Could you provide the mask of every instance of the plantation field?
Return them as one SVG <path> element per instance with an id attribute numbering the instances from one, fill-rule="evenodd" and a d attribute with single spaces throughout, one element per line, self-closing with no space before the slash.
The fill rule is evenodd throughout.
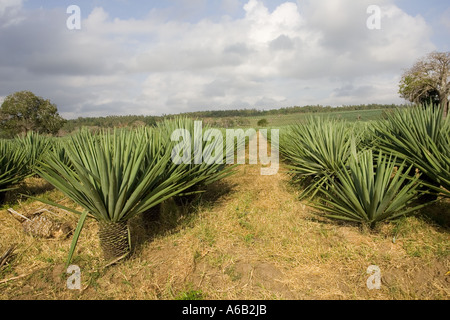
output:
<path id="1" fill-rule="evenodd" d="M 373 110 L 365 110 L 345 111 L 335 112 L 313 113 L 299 113 L 289 114 L 271 115 L 255 117 L 245 117 L 244 119 L 249 121 L 245 126 L 253 128 L 257 128 L 259 126 L 257 124 L 259 120 L 264 119 L 268 120 L 268 127 L 279 128 L 295 124 L 302 121 L 307 118 L 311 116 L 325 118 L 338 119 L 345 120 L 350 122 L 360 121 L 363 122 L 381 119 L 384 109 L 375 109 Z"/>
<path id="2" fill-rule="evenodd" d="M 373 230 L 357 224 L 343 223 L 326 219 L 298 198 L 300 191 L 291 181 L 284 163 L 275 176 L 264 176 L 260 174 L 261 165 L 247 165 L 238 166 L 235 174 L 208 186 L 208 190 L 189 205 L 178 205 L 171 199 L 163 203 L 160 217 L 146 228 L 141 214 L 130 220 L 133 252 L 129 258 L 109 266 L 102 256 L 98 236 L 98 225 L 92 220 L 87 220 L 72 262 L 80 267 L 82 290 L 67 290 L 65 263 L 72 237 L 45 240 L 24 233 L 20 224 L 7 210 L 10 206 L 16 211 L 25 215 L 46 208 L 51 211 L 50 216 L 57 216 L 74 228 L 77 218 L 60 209 L 20 197 L 19 193 L 31 193 L 70 207 L 77 207 L 66 197 L 41 178 L 28 178 L 20 189 L 9 193 L 6 200 L 13 204 L 3 206 L 0 210 L 1 239 L 0 256 L 13 244 L 17 244 L 14 254 L 0 270 L 0 299 L 257 299 L 450 299 L 450 252 L 449 223 L 441 219 L 448 215 L 450 202 L 444 199 L 421 210 L 419 215 L 379 224 Z M 379 290 L 369 290 L 367 268 L 376 264 L 381 270 L 381 285 Z"/>

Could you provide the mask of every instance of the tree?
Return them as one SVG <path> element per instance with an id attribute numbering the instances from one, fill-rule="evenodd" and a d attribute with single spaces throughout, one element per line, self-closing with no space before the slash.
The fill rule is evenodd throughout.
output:
<path id="1" fill-rule="evenodd" d="M 7 96 L 0 108 L 0 129 L 4 130 L 8 135 L 13 136 L 19 134 L 26 134 L 30 131 L 33 131 L 44 134 L 57 134 L 66 121 L 58 113 L 56 105 L 51 103 L 50 101 L 37 96 L 29 91 L 20 91 Z"/>
<path id="2" fill-rule="evenodd" d="M 400 88 L 399 92 L 401 97 L 414 103 L 428 103 L 430 102 L 434 104 L 439 103 L 444 109 L 444 117 L 446 117 L 448 113 L 448 106 L 450 91 L 450 52 L 438 52 L 434 51 L 414 64 L 412 68 L 409 69 L 404 73 L 400 82 Z"/>
<path id="3" fill-rule="evenodd" d="M 258 121 L 257 124 L 258 126 L 262 127 L 266 127 L 268 124 L 268 120 L 266 119 L 262 119 Z"/>

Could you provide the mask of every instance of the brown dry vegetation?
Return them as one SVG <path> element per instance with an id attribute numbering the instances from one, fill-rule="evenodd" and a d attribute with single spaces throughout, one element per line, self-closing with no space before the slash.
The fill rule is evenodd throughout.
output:
<path id="1" fill-rule="evenodd" d="M 283 166 L 276 176 L 260 176 L 260 165 L 244 165 L 239 167 L 236 174 L 211 186 L 208 191 L 188 207 L 177 207 L 172 201 L 163 204 L 161 217 L 148 229 L 144 228 L 141 216 L 131 220 L 134 247 L 132 257 L 105 268 L 97 236 L 97 223 L 89 220 L 81 235 L 73 263 L 82 269 L 82 290 L 72 291 L 66 288 L 65 262 L 72 237 L 46 240 L 26 235 L 19 224 L 6 210 L 0 211 L 0 256 L 13 244 L 18 244 L 14 254 L 0 270 L 0 299 L 182 299 L 291 299 L 450 299 L 450 246 L 449 229 L 421 216 L 405 218 L 395 222 L 381 224 L 373 231 L 356 225 L 339 223 L 325 219 L 297 200 L 298 192 L 290 183 Z M 381 268 L 382 281 L 381 290 L 368 290 L 366 283 L 369 276 L 366 271 L 371 264 Z M 45 206 L 34 200 L 13 206 L 19 212 L 27 214 Z M 45 184 L 38 180 L 31 181 L 47 191 L 43 195 L 57 201 L 65 198 L 59 192 L 45 189 Z M 426 210 L 435 212 L 437 216 L 448 215 L 449 202 L 437 204 Z M 77 217 L 47 206 L 75 227 Z"/>

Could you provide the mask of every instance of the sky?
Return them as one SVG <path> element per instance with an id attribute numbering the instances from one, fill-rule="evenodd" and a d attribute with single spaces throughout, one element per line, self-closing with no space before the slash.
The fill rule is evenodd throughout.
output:
<path id="1" fill-rule="evenodd" d="M 19 91 L 28 90 L 56 104 L 61 115 L 67 119 L 116 115 L 152 115 L 175 114 L 194 111 L 255 108 L 266 109 L 320 104 L 334 106 L 376 103 L 405 103 L 398 95 L 398 86 L 402 73 L 431 51 L 450 51 L 450 2 L 446 0 L 272 0 L 177 0 L 155 1 L 120 0 L 69 1 L 63 0 L 0 0 L 0 104 L 7 95 Z M 379 28 L 368 28 L 376 17 L 368 8 L 375 4 L 380 12 Z M 79 28 L 69 28 L 75 21 L 74 11 L 66 12 L 72 4 L 80 9 Z"/>

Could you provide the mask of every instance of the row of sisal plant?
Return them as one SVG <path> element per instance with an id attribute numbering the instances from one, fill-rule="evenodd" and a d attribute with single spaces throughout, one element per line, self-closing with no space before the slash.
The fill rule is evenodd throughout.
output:
<path id="1" fill-rule="evenodd" d="M 14 190 L 21 181 L 34 174 L 34 169 L 36 166 L 38 161 L 50 148 L 52 139 L 39 135 L 33 132 L 29 132 L 25 137 L 19 137 L 13 140 L 7 139 L 0 139 L 0 205 L 4 202 L 7 191 Z"/>
<path id="2" fill-rule="evenodd" d="M 331 218 L 361 223 L 374 227 L 377 222 L 397 218 L 414 212 L 441 196 L 450 197 L 450 120 L 443 117 L 442 108 L 430 107 L 425 108 L 416 106 L 406 109 L 400 109 L 388 114 L 385 119 L 367 123 L 357 123 L 351 124 L 343 121 L 320 118 L 310 118 L 306 122 L 292 126 L 281 135 L 280 144 L 280 151 L 289 168 L 293 180 L 304 186 L 301 197 L 310 199 L 311 205 Z"/>
<path id="3" fill-rule="evenodd" d="M 128 223 L 130 219 L 138 215 L 149 215 L 156 214 L 154 208 L 171 197 L 186 197 L 192 194 L 204 191 L 207 185 L 232 173 L 234 167 L 223 164 L 177 164 L 172 161 L 174 146 L 180 142 L 171 140 L 171 133 L 177 129 L 185 129 L 190 132 L 193 140 L 194 121 L 187 118 L 178 118 L 161 122 L 155 127 L 144 127 L 133 129 L 102 130 L 95 132 L 84 129 L 73 135 L 60 139 L 51 141 L 43 137 L 39 137 L 40 152 L 42 156 L 34 155 L 33 172 L 38 174 L 58 189 L 83 210 L 79 211 L 42 199 L 40 200 L 48 204 L 56 206 L 79 215 L 79 219 L 69 252 L 67 263 L 71 261 L 77 242 L 86 220 L 90 218 L 98 221 L 100 245 L 107 260 L 122 258 L 131 252 L 130 230 Z M 218 140 L 206 138 L 202 140 L 205 148 L 214 148 Z M 9 152 L 10 162 L 21 162 L 13 157 L 23 157 L 23 152 L 19 155 Z M 13 183 L 23 178 L 8 170 L 4 175 L 15 175 L 17 179 Z"/>

